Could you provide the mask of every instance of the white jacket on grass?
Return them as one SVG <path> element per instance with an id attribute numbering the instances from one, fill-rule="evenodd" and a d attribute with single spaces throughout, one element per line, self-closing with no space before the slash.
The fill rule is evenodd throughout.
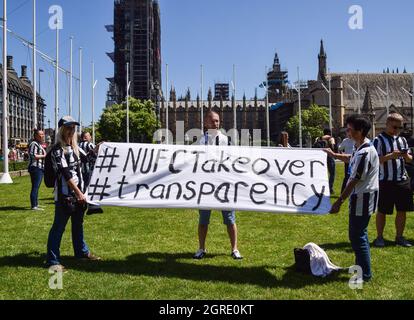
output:
<path id="1" fill-rule="evenodd" d="M 310 265 L 312 273 L 315 276 L 321 277 L 325 277 L 329 275 L 335 271 L 343 270 L 343 268 L 337 266 L 332 263 L 324 250 L 314 243 L 308 243 L 302 248 L 309 252 L 310 258 Z"/>

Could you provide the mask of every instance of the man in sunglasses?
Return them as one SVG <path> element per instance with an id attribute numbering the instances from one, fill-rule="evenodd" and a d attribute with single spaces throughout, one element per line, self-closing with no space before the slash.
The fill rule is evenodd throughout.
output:
<path id="1" fill-rule="evenodd" d="M 377 237 L 373 244 L 376 247 L 384 247 L 385 243 L 383 233 L 385 227 L 387 215 L 392 215 L 395 207 L 397 211 L 395 223 L 396 229 L 396 245 L 404 247 L 409 247 L 413 246 L 403 237 L 406 221 L 406 212 L 414 209 L 412 192 L 410 186 L 410 182 L 406 168 L 406 163 L 412 162 L 413 158 L 406 139 L 400 136 L 401 131 L 403 128 L 403 118 L 400 114 L 393 112 L 388 116 L 386 124 L 386 130 L 375 138 L 374 145 L 380 158 L 380 177 L 379 198 L 378 211 L 376 219 Z"/>

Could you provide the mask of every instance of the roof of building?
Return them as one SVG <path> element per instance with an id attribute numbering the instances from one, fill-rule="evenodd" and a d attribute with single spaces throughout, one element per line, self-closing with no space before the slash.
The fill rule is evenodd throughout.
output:
<path id="1" fill-rule="evenodd" d="M 344 103 L 346 108 L 349 109 L 357 110 L 358 106 L 362 106 L 367 88 L 369 89 L 370 96 L 372 105 L 374 109 L 381 109 L 386 108 L 387 98 L 381 90 L 385 92 L 387 91 L 387 79 L 388 77 L 389 97 L 389 105 L 395 105 L 396 107 L 409 106 L 411 102 L 410 97 L 402 88 L 404 88 L 409 92 L 413 86 L 413 78 L 412 74 L 368 73 L 333 73 L 332 78 L 340 76 L 344 83 Z M 351 88 L 358 90 L 358 79 L 359 77 L 360 97 L 359 99 L 358 96 Z"/>
<path id="2" fill-rule="evenodd" d="M 12 91 L 29 99 L 33 99 L 33 87 L 29 79 L 25 80 L 19 77 L 15 70 L 13 68 L 12 70 L 8 70 L 8 91 Z M 3 76 L 3 68 L 1 64 L 0 67 L 0 84 L 1 84 L 2 84 Z M 44 104 L 44 99 L 38 94 L 37 93 L 38 103 Z M 0 92 L 2 90 L 2 86 L 0 85 Z"/>

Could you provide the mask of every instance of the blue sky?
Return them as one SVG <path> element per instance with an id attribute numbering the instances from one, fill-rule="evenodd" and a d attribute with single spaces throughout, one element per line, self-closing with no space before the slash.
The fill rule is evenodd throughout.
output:
<path id="1" fill-rule="evenodd" d="M 237 95 L 240 99 L 245 91 L 247 98 L 253 97 L 255 89 L 264 78 L 265 66 L 270 66 L 277 50 L 283 67 L 288 69 L 290 81 L 296 81 L 296 68 L 301 67 L 301 79 L 315 79 L 317 75 L 317 57 L 320 39 L 324 38 L 330 70 L 334 72 L 380 72 L 387 67 L 413 72 L 414 31 L 414 2 L 410 0 L 395 0 L 391 2 L 384 0 L 293 0 L 287 1 L 273 0 L 160 0 L 162 32 L 162 56 L 163 64 L 169 63 L 169 77 L 180 96 L 189 86 L 194 98 L 200 90 L 200 65 L 204 64 L 205 76 L 205 91 L 217 81 L 231 81 L 233 63 L 237 69 Z M 113 64 L 104 52 L 113 51 L 113 42 L 103 26 L 113 22 L 113 0 L 38 0 L 38 45 L 40 50 L 50 55 L 55 56 L 55 33 L 48 28 L 49 15 L 48 10 L 51 5 L 60 5 L 63 9 L 64 28 L 61 33 L 60 58 L 64 67 L 69 69 L 69 36 L 74 35 L 74 73 L 78 76 L 78 47 L 84 47 L 84 81 L 83 92 L 84 118 L 89 123 L 91 119 L 91 60 L 95 60 L 98 83 L 96 91 L 96 120 L 105 104 L 108 83 L 105 78 L 113 75 Z M 32 15 L 31 0 L 8 0 L 9 28 L 24 37 L 31 39 Z M 54 92 L 54 69 L 40 58 L 39 67 L 45 70 L 41 80 L 41 92 L 47 102 L 46 122 L 49 117 L 53 124 Z M 31 73 L 31 53 L 18 41 L 10 37 L 8 53 L 15 57 L 14 67 L 20 74 L 20 64 L 27 64 Z M 351 16 L 348 12 L 351 5 L 360 5 L 363 10 L 363 30 L 351 30 L 347 24 Z M 68 112 L 68 88 L 65 76 L 61 75 L 60 97 L 61 115 Z M 74 86 L 74 107 L 77 115 L 78 87 Z"/>

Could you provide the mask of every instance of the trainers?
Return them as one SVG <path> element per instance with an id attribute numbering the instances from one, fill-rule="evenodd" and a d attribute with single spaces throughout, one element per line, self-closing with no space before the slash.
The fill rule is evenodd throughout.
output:
<path id="1" fill-rule="evenodd" d="M 49 272 L 54 272 L 52 273 L 59 272 L 66 273 L 68 272 L 66 268 L 62 265 L 53 265 L 49 267 Z"/>
<path id="2" fill-rule="evenodd" d="M 243 258 L 238 250 L 234 250 L 231 255 L 233 258 L 233 259 L 238 260 L 244 259 Z"/>
<path id="3" fill-rule="evenodd" d="M 30 210 L 37 211 L 46 211 L 42 208 L 38 207 L 34 207 Z"/>
<path id="4" fill-rule="evenodd" d="M 88 253 L 88 254 L 81 258 L 80 258 L 81 260 L 96 261 L 101 261 L 102 259 L 101 257 L 93 255 L 92 253 Z"/>
<path id="5" fill-rule="evenodd" d="M 385 243 L 384 238 L 376 238 L 373 243 L 373 246 L 378 248 L 382 248 L 385 247 Z"/>
<path id="6" fill-rule="evenodd" d="M 397 237 L 395 242 L 397 246 L 408 247 L 412 247 L 412 244 L 408 241 L 402 236 L 403 237 Z"/>
<path id="7" fill-rule="evenodd" d="M 195 253 L 194 257 L 193 255 L 193 259 L 195 259 L 200 260 L 204 258 L 207 252 L 206 250 L 200 249 Z"/>

